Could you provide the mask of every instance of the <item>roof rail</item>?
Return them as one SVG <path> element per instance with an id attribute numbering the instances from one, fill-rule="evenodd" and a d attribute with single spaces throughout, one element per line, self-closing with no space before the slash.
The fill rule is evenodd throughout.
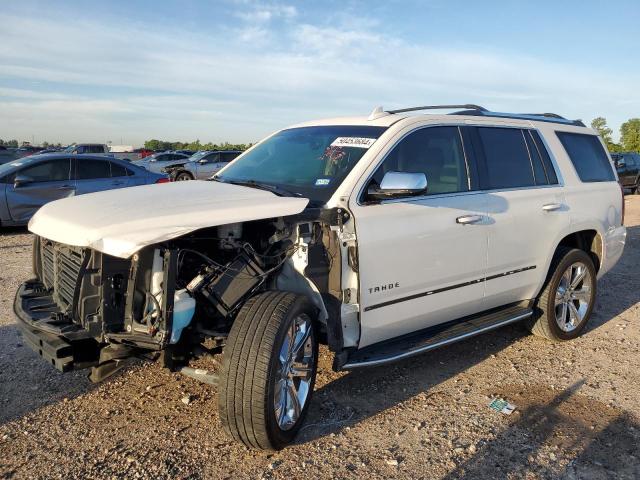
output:
<path id="1" fill-rule="evenodd" d="M 490 117 L 495 117 L 555 123 L 585 127 L 585 124 L 580 120 L 571 120 L 554 113 L 507 113 L 490 111 L 481 106 L 473 104 L 462 104 L 458 105 L 437 105 L 414 107 L 392 110 L 381 112 L 381 106 L 374 112 L 381 116 L 382 113 L 393 114 L 401 113 L 424 110 L 451 109 L 461 108 L 465 110 L 450 113 L 450 115 L 470 115 Z"/>
<path id="2" fill-rule="evenodd" d="M 428 106 L 412 107 L 387 111 L 387 113 L 392 114 L 403 113 L 407 112 L 425 110 L 448 109 L 454 109 L 461 108 L 478 111 L 479 112 L 485 112 L 488 110 L 482 106 L 471 104 L 460 104 L 458 105 L 432 105 Z"/>

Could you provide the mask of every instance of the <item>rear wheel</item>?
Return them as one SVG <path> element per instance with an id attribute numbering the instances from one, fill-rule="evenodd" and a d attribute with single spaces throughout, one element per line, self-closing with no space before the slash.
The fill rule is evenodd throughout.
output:
<path id="1" fill-rule="evenodd" d="M 183 172 L 178 173 L 175 178 L 175 181 L 187 181 L 192 180 L 194 179 L 192 175 L 190 173 L 186 172 L 183 171 Z"/>
<path id="2" fill-rule="evenodd" d="M 232 437 L 250 447 L 271 450 L 278 450 L 291 443 L 301 426 L 306 415 L 314 387 L 317 366 L 318 346 L 314 323 L 316 311 L 306 297 L 289 292 L 271 291 L 254 296 L 243 306 L 235 320 L 225 347 L 219 393 L 219 411 L 224 428 Z"/>
<path id="3" fill-rule="evenodd" d="M 560 248 L 556 253 L 552 262 L 549 277 L 542 292 L 538 298 L 534 317 L 530 323 L 531 333 L 556 341 L 568 340 L 578 337 L 585 327 L 591 315 L 595 299 L 597 283 L 595 267 L 591 258 L 586 252 L 576 249 Z"/>

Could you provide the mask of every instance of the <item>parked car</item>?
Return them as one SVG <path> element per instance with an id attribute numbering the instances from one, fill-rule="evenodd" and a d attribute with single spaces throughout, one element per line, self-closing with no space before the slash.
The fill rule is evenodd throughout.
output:
<path id="1" fill-rule="evenodd" d="M 157 153 L 138 160 L 133 160 L 132 163 L 147 169 L 148 170 L 157 173 L 163 173 L 163 169 L 168 166 L 179 165 L 188 161 L 189 156 L 180 153 L 170 152 L 163 153 Z"/>
<path id="2" fill-rule="evenodd" d="M 6 147 L 2 145 L 0 145 L 0 164 L 6 163 L 15 159 L 15 151 L 11 150 Z"/>
<path id="3" fill-rule="evenodd" d="M 113 156 L 113 154 L 111 154 L 108 146 L 103 144 L 98 144 L 85 143 L 81 144 L 74 144 L 70 145 L 62 151 L 66 153 L 77 154 L 102 154 L 106 155 Z"/>
<path id="4" fill-rule="evenodd" d="M 41 206 L 53 200 L 104 190 L 117 189 L 131 186 L 165 182 L 170 181 L 166 176 L 149 172 L 143 168 L 132 166 L 125 161 L 102 156 L 58 154 L 35 155 L 0 165 L 0 226 L 24 225 Z"/>
<path id="5" fill-rule="evenodd" d="M 41 147 L 29 146 L 28 144 L 27 146 L 23 146 L 15 150 L 14 154 L 14 158 L 21 158 L 25 157 L 39 153 L 42 149 Z"/>
<path id="6" fill-rule="evenodd" d="M 175 150 L 175 153 L 179 153 L 184 154 L 188 156 L 190 156 L 197 152 L 194 152 L 196 151 L 186 149 L 183 149 L 179 150 Z"/>
<path id="7" fill-rule="evenodd" d="M 145 158 L 151 155 L 153 155 L 154 151 L 149 149 L 143 148 L 137 148 L 139 149 L 134 149 L 134 153 L 138 153 L 138 158 L 141 159 Z"/>
<path id="8" fill-rule="evenodd" d="M 174 182 L 162 188 L 147 186 L 60 200 L 42 207 L 33 218 L 35 278 L 20 285 L 14 305 L 27 343 L 61 371 L 92 366 L 91 379 L 98 382 L 123 366 L 126 358 L 144 351 L 162 352 L 160 364 L 216 386 L 221 424 L 230 436 L 252 448 L 277 449 L 290 444 L 303 423 L 313 393 L 320 342 L 327 342 L 335 370 L 355 370 L 388 364 L 522 320 L 535 334 L 557 342 L 579 337 L 590 319 L 596 297 L 597 282 L 620 258 L 625 242 L 624 199 L 606 148 L 594 130 L 554 114 L 524 115 L 491 112 L 474 105 L 460 105 L 465 110 L 449 115 L 414 115 L 420 111 L 444 107 L 420 107 L 388 111 L 378 108 L 369 115 L 304 123 L 274 133 L 225 167 L 209 182 Z M 223 353 L 219 374 L 190 368 L 189 361 L 202 352 Z"/>
<path id="9" fill-rule="evenodd" d="M 203 180 L 208 179 L 231 161 L 240 155 L 243 151 L 200 151 L 191 156 L 186 163 L 179 165 L 165 167 L 165 172 L 171 175 L 171 178 L 177 181 L 182 181 L 198 179 Z"/>
<path id="10" fill-rule="evenodd" d="M 627 152 L 623 153 L 615 153 L 611 155 L 612 158 L 615 163 L 620 183 L 625 188 L 631 189 L 633 193 L 640 194 L 640 154 L 633 152 Z"/>

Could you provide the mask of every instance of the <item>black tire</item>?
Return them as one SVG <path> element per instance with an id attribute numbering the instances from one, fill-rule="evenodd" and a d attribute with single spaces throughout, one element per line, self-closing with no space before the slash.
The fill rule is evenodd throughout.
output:
<path id="1" fill-rule="evenodd" d="M 632 189 L 632 193 L 636 195 L 640 195 L 640 183 L 639 183 L 634 187 Z"/>
<path id="2" fill-rule="evenodd" d="M 534 308 L 534 314 L 528 322 L 529 329 L 534 334 L 555 341 L 561 341 L 570 340 L 579 336 L 588 322 L 594 306 L 597 287 L 596 270 L 591 256 L 583 250 L 559 247 L 553 258 L 545 285 L 537 299 Z M 586 312 L 581 320 L 573 330 L 568 332 L 561 329 L 556 318 L 556 293 L 563 275 L 575 262 L 580 262 L 587 266 L 587 273 L 590 277 L 591 284 L 590 289 L 590 298 Z"/>
<path id="3" fill-rule="evenodd" d="M 185 181 L 194 180 L 194 177 L 189 172 L 183 171 L 179 171 L 175 176 L 175 181 Z"/>
<path id="4" fill-rule="evenodd" d="M 292 442 L 304 421 L 312 395 L 317 367 L 318 345 L 315 327 L 316 310 L 305 296 L 287 292 L 269 291 L 250 298 L 241 309 L 234 322 L 224 350 L 222 369 L 219 386 L 219 412 L 225 431 L 232 437 L 249 447 L 267 450 L 279 450 Z M 278 357 L 289 327 L 296 318 L 303 314 L 308 316 L 312 323 L 311 333 L 313 357 L 309 387 L 305 402 L 297 421 L 292 427 L 284 430 L 279 425 L 274 404 L 276 392 L 275 384 L 280 374 L 280 361 Z"/>

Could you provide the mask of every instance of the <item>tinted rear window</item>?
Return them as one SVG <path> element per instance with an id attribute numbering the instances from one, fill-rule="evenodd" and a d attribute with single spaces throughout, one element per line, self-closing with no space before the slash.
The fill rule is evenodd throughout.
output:
<path id="1" fill-rule="evenodd" d="M 586 182 L 590 182 L 615 181 L 614 173 L 605 151 L 598 137 L 594 135 L 580 134 L 565 132 L 555 132 L 563 145 L 575 168 L 581 181 Z"/>
<path id="2" fill-rule="evenodd" d="M 520 129 L 506 128 L 478 127 L 478 131 L 484 151 L 487 168 L 488 189 L 525 187 L 535 185 L 533 170 L 523 133 Z"/>
<path id="3" fill-rule="evenodd" d="M 78 180 L 87 179 L 110 178 L 111 176 L 110 166 L 108 161 L 81 159 L 77 163 Z"/>

